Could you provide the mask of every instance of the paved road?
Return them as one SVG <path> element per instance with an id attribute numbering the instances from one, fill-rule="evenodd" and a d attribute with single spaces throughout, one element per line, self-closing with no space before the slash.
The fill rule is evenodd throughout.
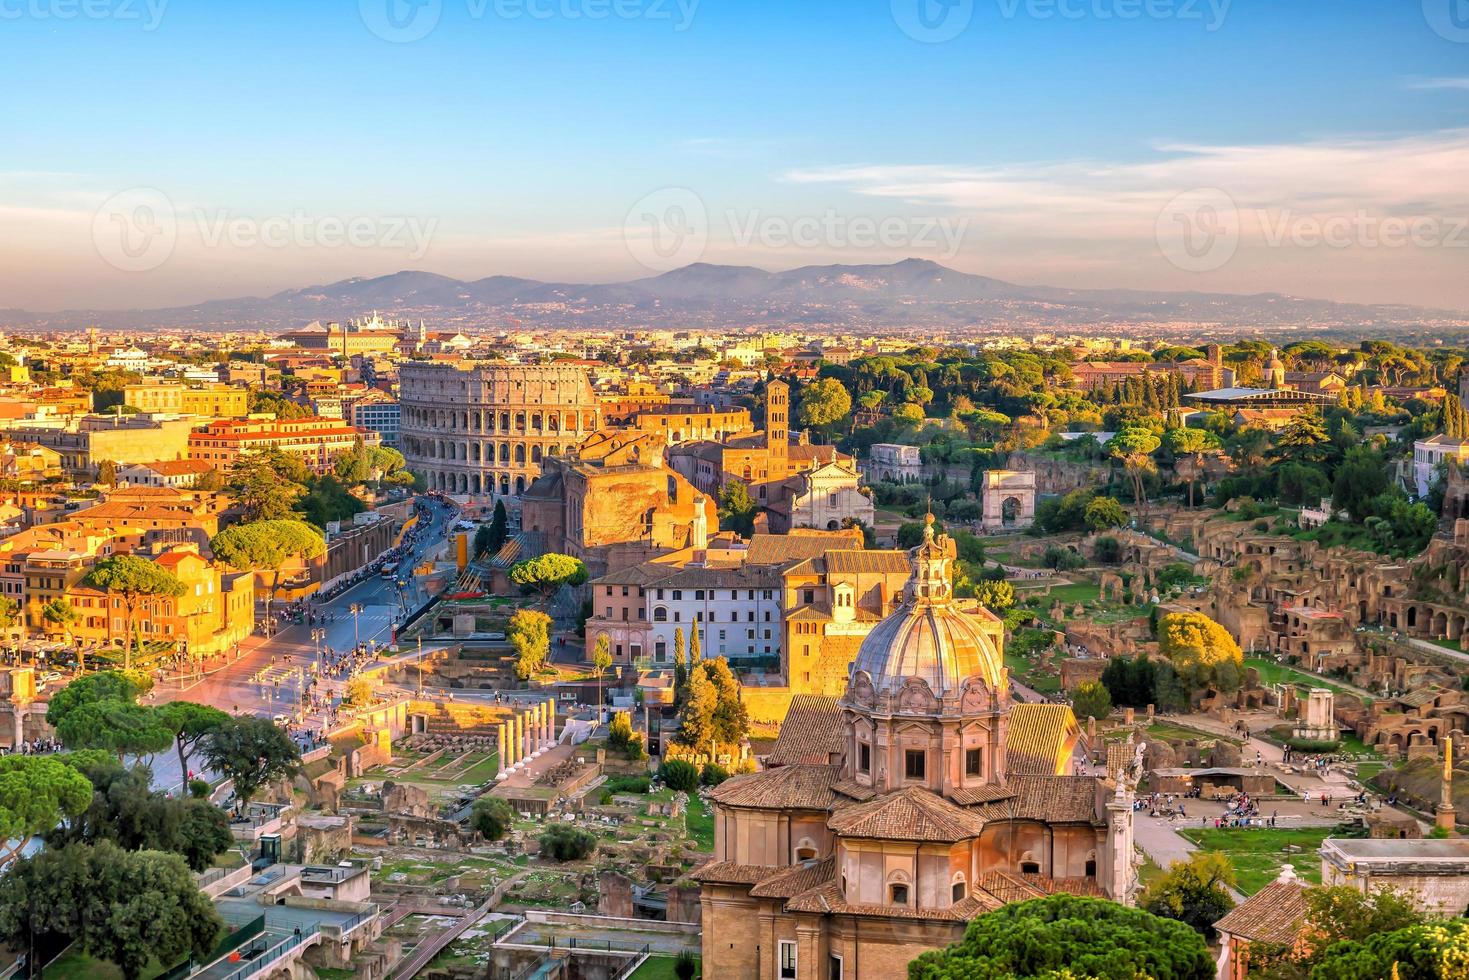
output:
<path id="1" fill-rule="evenodd" d="M 240 645 L 240 658 L 200 679 L 158 684 L 151 696 L 153 702 L 184 699 L 214 706 L 233 713 L 271 716 L 295 712 L 299 680 L 319 654 L 309 626 L 302 624 L 281 629 L 268 638 L 256 634 Z M 405 616 L 393 582 L 374 576 L 317 607 L 334 619 L 319 626 L 327 631 L 321 646 L 339 650 L 350 649 L 356 641 L 388 644 L 393 623 Z M 442 544 L 452 517 L 445 505 L 437 505 L 421 524 L 429 528 L 414 549 L 411 564 L 417 564 Z M 173 788 L 182 782 L 176 753 L 171 750 L 152 759 L 155 786 Z M 422 601 L 411 582 L 407 590 L 410 602 Z M 353 604 L 362 604 L 362 612 L 354 618 L 348 611 Z M 276 683 L 257 681 L 261 675 Z"/>

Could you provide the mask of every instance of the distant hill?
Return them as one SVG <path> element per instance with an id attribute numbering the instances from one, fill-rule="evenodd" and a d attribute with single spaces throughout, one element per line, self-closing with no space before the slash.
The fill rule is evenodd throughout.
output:
<path id="1" fill-rule="evenodd" d="M 699 263 L 648 278 L 613 284 L 550 283 L 499 275 L 467 282 L 427 272 L 411 271 L 288 290 L 271 296 L 210 301 L 193 306 L 151 310 L 72 310 L 49 314 L 0 310 L 0 326 L 69 329 L 95 324 L 105 328 L 190 327 L 207 329 L 284 328 L 319 319 L 344 319 L 369 312 L 484 329 L 518 326 L 621 328 L 654 327 L 741 327 L 766 325 L 828 325 L 841 329 L 916 328 L 1030 331 L 1082 325 L 1176 322 L 1218 325 L 1236 330 L 1294 325 L 1309 329 L 1339 328 L 1399 332 L 1432 324 L 1469 324 L 1469 313 L 1398 306 L 1348 304 L 1269 293 L 1255 295 L 1025 286 L 950 269 L 929 260 L 909 259 L 892 264 L 811 266 L 774 272 L 751 267 Z"/>

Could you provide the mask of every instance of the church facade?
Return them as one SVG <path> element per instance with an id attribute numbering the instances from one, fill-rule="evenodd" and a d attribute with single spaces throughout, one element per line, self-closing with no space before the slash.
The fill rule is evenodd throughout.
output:
<path id="1" fill-rule="evenodd" d="M 788 718 L 767 770 L 730 779 L 712 792 L 716 823 L 715 858 L 693 874 L 701 885 L 704 971 L 723 980 L 837 980 L 905 975 L 906 963 L 923 951 L 958 941 L 969 919 L 1007 903 L 1062 891 L 1128 901 L 1133 890 L 1132 767 L 1118 766 L 1110 777 L 1073 776 L 1071 759 L 1078 733 L 1070 709 L 1060 705 L 1012 705 L 1003 649 L 1003 625 L 991 613 L 952 597 L 953 541 L 933 533 L 931 523 L 923 542 L 910 553 L 911 574 L 900 605 L 867 634 L 853 663 L 844 695 L 822 709 L 819 699 L 804 699 L 799 718 Z"/>

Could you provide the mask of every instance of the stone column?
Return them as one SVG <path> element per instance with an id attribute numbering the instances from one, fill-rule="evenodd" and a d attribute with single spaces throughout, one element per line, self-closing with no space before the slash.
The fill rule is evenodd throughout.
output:
<path id="1" fill-rule="evenodd" d="M 513 731 L 512 740 L 514 744 L 513 753 L 517 767 L 523 760 L 523 728 L 522 717 L 518 712 L 512 716 Z"/>
<path id="2" fill-rule="evenodd" d="M 505 772 L 507 763 L 506 756 L 507 750 L 505 724 L 502 722 L 497 725 L 497 737 L 498 755 L 497 778 L 503 776 Z"/>
<path id="3" fill-rule="evenodd" d="M 548 749 L 551 747 L 552 743 L 549 725 L 550 715 L 548 702 L 544 702 L 540 705 L 541 741 L 543 748 Z"/>
<path id="4" fill-rule="evenodd" d="M 556 721 L 556 706 L 555 697 L 549 699 L 547 703 L 548 709 L 548 730 L 551 744 L 554 746 L 557 742 Z"/>

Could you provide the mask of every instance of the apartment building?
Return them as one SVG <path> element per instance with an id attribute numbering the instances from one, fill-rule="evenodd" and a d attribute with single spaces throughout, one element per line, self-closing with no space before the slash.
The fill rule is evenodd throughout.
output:
<path id="1" fill-rule="evenodd" d="M 351 450 L 359 439 L 367 445 L 378 445 L 379 434 L 345 424 L 339 420 L 312 417 L 294 420 L 266 421 L 247 421 L 225 420 L 213 422 L 192 433 L 187 440 L 187 458 L 203 461 L 219 471 L 230 470 L 242 453 L 275 449 L 298 456 L 312 472 L 323 473 L 330 470 L 336 457 Z"/>

